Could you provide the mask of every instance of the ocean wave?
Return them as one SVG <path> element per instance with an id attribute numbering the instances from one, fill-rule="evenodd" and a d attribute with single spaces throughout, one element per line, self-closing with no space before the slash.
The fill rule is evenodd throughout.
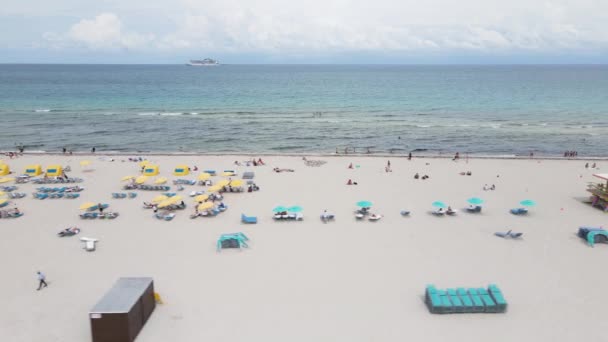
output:
<path id="1" fill-rule="evenodd" d="M 185 114 L 181 112 L 180 112 L 165 112 L 158 114 L 161 116 L 180 116 Z"/>
<path id="2" fill-rule="evenodd" d="M 159 113 L 155 112 L 141 112 L 136 115 L 143 116 L 152 116 L 159 115 Z"/>
<path id="3" fill-rule="evenodd" d="M 51 109 L 36 109 L 33 111 L 39 113 L 46 112 L 50 112 L 53 110 Z"/>

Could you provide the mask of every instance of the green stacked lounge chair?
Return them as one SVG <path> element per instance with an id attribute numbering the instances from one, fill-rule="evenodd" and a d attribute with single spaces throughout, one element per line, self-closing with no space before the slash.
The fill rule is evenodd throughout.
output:
<path id="1" fill-rule="evenodd" d="M 427 285 L 425 292 L 425 302 L 430 312 L 438 314 L 453 313 L 504 313 L 507 309 L 507 303 L 500 289 L 494 284 L 490 284 L 487 289 L 483 288 L 449 288 L 444 290 L 436 289 L 434 285 Z"/>

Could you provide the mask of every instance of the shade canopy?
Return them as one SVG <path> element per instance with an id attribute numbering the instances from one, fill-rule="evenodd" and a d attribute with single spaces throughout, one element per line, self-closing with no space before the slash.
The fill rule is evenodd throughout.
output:
<path id="1" fill-rule="evenodd" d="M 372 202 L 368 201 L 360 201 L 356 203 L 357 206 L 367 208 L 372 206 Z"/>
<path id="2" fill-rule="evenodd" d="M 444 202 L 440 201 L 436 201 L 432 203 L 432 206 L 440 208 L 446 208 L 447 206 Z"/>

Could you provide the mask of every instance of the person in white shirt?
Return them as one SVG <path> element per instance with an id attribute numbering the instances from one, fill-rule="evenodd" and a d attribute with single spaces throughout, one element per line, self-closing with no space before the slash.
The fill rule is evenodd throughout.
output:
<path id="1" fill-rule="evenodd" d="M 44 287 L 48 287 L 48 285 L 45 280 L 46 278 L 46 277 L 42 272 L 38 271 L 37 273 L 37 277 L 39 281 L 39 286 L 37 290 L 41 290 Z"/>

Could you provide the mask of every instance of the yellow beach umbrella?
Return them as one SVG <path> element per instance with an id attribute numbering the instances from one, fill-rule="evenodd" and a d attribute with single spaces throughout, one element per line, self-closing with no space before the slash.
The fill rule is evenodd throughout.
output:
<path id="1" fill-rule="evenodd" d="M 169 197 L 165 195 L 158 195 L 150 202 L 155 203 L 159 203 L 164 201 L 168 199 Z"/>
<path id="2" fill-rule="evenodd" d="M 0 196 L 2 196 L 6 195 L 6 192 L 2 191 L 0 191 Z"/>
<path id="3" fill-rule="evenodd" d="M 141 167 L 144 167 L 148 165 L 150 162 L 146 160 L 145 160 L 139 163 L 140 168 Z"/>
<path id="4" fill-rule="evenodd" d="M 80 161 L 80 165 L 84 167 L 85 166 L 87 166 L 91 164 L 91 161 L 87 160 L 82 160 L 84 161 Z"/>
<path id="5" fill-rule="evenodd" d="M 167 182 L 167 178 L 163 177 L 161 177 L 157 178 L 154 182 L 156 184 L 163 184 Z"/>
<path id="6" fill-rule="evenodd" d="M 173 204 L 178 203 L 176 202 L 180 202 L 182 201 L 182 197 L 180 196 L 174 196 L 170 197 L 167 201 L 169 201 Z"/>
<path id="7" fill-rule="evenodd" d="M 140 176 L 136 178 L 135 182 L 138 184 L 142 184 L 146 182 L 148 178 L 147 176 Z"/>
<path id="8" fill-rule="evenodd" d="M 243 185 L 244 184 L 243 180 L 239 179 L 235 180 L 234 179 L 231 183 L 230 181 L 230 185 L 234 187 L 239 187 Z"/>
<path id="9" fill-rule="evenodd" d="M 222 187 L 226 186 L 230 184 L 230 181 L 225 179 L 223 180 L 221 180 L 216 183 L 216 186 L 220 186 Z"/>
<path id="10" fill-rule="evenodd" d="M 198 206 L 198 210 L 206 210 L 211 208 L 215 205 L 211 202 L 205 202 L 199 205 Z"/>
<path id="11" fill-rule="evenodd" d="M 125 181 L 130 180 L 136 178 L 136 176 L 126 176 L 122 178 L 121 181 Z"/>
<path id="12" fill-rule="evenodd" d="M 202 173 L 198 175 L 198 180 L 204 181 L 210 178 L 212 176 L 208 173 Z"/>
<path id="13" fill-rule="evenodd" d="M 210 192 L 216 192 L 222 189 L 224 187 L 222 186 L 218 185 L 214 185 L 208 188 L 209 193 Z"/>
<path id="14" fill-rule="evenodd" d="M 173 196 L 158 204 L 158 208 L 162 208 L 166 207 L 170 205 L 176 204 L 178 202 L 182 200 L 181 196 Z"/>
<path id="15" fill-rule="evenodd" d="M 174 204 L 169 201 L 169 199 L 168 199 L 164 201 L 163 201 L 158 204 L 158 208 L 164 208 L 172 204 Z"/>
<path id="16" fill-rule="evenodd" d="M 85 210 L 97 205 L 97 203 L 91 202 L 85 202 L 87 203 L 83 203 L 79 208 L 79 209 L 84 210 Z"/>
<path id="17" fill-rule="evenodd" d="M 224 172 L 220 175 L 225 176 L 233 176 L 236 175 L 232 172 Z"/>
<path id="18" fill-rule="evenodd" d="M 199 195 L 193 198 L 197 202 L 203 202 L 205 201 L 210 197 L 206 194 L 203 194 Z"/>
<path id="19" fill-rule="evenodd" d="M 8 199 L 0 199 L 0 205 L 2 205 L 8 202 Z"/>
<path id="20" fill-rule="evenodd" d="M 10 182 L 15 180 L 15 178 L 3 177 L 5 178 L 0 178 L 0 183 L 5 183 Z"/>

